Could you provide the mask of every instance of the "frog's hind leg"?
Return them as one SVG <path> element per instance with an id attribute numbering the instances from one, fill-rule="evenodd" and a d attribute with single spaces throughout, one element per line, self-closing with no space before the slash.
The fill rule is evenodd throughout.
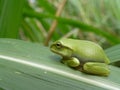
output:
<path id="1" fill-rule="evenodd" d="M 84 64 L 83 67 L 83 72 L 96 75 L 107 76 L 109 75 L 110 71 L 107 64 L 103 63 L 93 62 L 88 62 Z"/>

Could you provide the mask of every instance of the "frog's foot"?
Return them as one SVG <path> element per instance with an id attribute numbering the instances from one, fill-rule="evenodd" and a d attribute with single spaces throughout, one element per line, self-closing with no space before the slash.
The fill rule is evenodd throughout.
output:
<path id="1" fill-rule="evenodd" d="M 67 60 L 63 59 L 62 58 L 61 62 L 71 67 L 76 67 L 80 65 L 80 62 L 77 58 L 73 57 Z"/>
<path id="2" fill-rule="evenodd" d="M 92 62 L 88 62 L 84 64 L 83 67 L 83 72 L 96 75 L 107 76 L 109 75 L 110 71 L 107 64 L 103 63 Z"/>

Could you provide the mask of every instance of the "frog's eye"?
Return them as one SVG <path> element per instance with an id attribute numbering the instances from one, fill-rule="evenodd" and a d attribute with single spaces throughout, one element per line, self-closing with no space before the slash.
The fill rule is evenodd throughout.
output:
<path id="1" fill-rule="evenodd" d="M 56 46 L 59 50 L 62 46 L 61 43 L 58 42 L 56 45 Z"/>

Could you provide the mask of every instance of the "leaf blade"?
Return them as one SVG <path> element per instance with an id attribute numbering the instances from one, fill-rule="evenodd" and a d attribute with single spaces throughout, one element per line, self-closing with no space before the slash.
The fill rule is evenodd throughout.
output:
<path id="1" fill-rule="evenodd" d="M 109 77 L 102 77 L 85 74 L 78 71 L 73 70 L 70 68 L 64 65 L 59 62 L 60 58 L 60 57 L 50 52 L 50 51 L 48 48 L 38 44 L 34 44 L 29 42 L 19 41 L 21 40 L 5 39 L 0 39 L 0 67 L 2 73 L 0 73 L 0 78 L 5 81 L 1 83 L 0 82 L 0 86 L 4 88 L 8 88 L 11 89 L 15 88 L 17 90 L 24 90 L 22 89 L 29 90 L 33 90 L 33 88 L 37 90 L 41 89 L 45 89 L 47 90 L 51 88 L 52 89 L 61 90 L 61 88 L 67 90 L 75 90 L 84 89 L 88 90 L 93 89 L 97 90 L 116 89 L 116 90 L 120 87 L 119 86 L 120 79 L 115 77 L 120 73 L 120 71 L 118 68 L 111 66 L 111 73 Z M 116 74 L 116 70 L 117 72 L 118 74 Z M 28 86 L 29 84 L 30 88 Z"/>

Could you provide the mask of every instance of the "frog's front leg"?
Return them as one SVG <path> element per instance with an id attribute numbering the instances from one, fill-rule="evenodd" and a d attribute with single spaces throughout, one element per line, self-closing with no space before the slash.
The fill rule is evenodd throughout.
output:
<path id="1" fill-rule="evenodd" d="M 76 67 L 80 65 L 80 61 L 76 58 L 74 57 L 70 57 L 72 58 L 64 58 L 60 61 L 63 63 L 69 66 L 70 67 Z"/>
<path id="2" fill-rule="evenodd" d="M 83 72 L 96 75 L 107 76 L 109 75 L 110 71 L 107 64 L 103 63 L 93 62 L 88 62 L 84 64 L 83 67 Z"/>

